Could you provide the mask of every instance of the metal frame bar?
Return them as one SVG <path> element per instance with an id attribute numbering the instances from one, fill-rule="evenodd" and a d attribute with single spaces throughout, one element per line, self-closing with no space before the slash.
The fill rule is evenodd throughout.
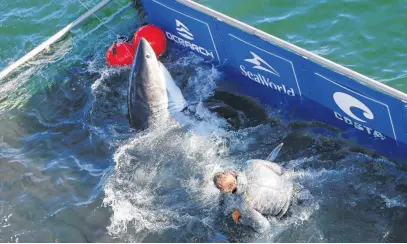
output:
<path id="1" fill-rule="evenodd" d="M 374 89 L 399 99 L 405 103 L 407 103 L 407 94 L 370 78 L 357 72 L 322 57 L 288 42 L 269 34 L 237 20 L 190 0 L 175 0 L 178 2 L 189 7 L 213 17 L 219 20 L 258 37 L 295 53 L 303 57 L 311 60 L 321 65 L 343 74 L 360 82 Z"/>

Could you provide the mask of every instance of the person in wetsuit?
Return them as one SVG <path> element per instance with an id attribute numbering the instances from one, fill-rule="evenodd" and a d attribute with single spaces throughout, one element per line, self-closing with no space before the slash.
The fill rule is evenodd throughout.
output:
<path id="1" fill-rule="evenodd" d="M 247 161 L 240 172 L 228 171 L 216 173 L 213 179 L 215 186 L 222 192 L 223 211 L 226 216 L 232 213 L 232 217 L 235 222 L 251 226 L 258 232 L 262 232 L 270 228 L 270 223 L 265 216 L 274 216 L 280 218 L 286 214 L 292 201 L 294 193 L 294 187 L 291 181 L 285 178 L 283 170 L 278 164 L 266 160 L 254 159 Z M 270 158 L 276 158 L 276 152 L 275 156 Z"/>

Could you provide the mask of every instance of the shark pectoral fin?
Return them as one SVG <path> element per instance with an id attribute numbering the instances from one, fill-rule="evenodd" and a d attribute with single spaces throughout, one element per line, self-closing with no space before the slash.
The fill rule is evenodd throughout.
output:
<path id="1" fill-rule="evenodd" d="M 184 98 L 180 89 L 175 82 L 167 69 L 162 63 L 158 61 L 163 78 L 165 81 L 167 91 L 168 101 L 168 109 L 171 111 L 181 112 L 187 105 L 185 98 Z"/>

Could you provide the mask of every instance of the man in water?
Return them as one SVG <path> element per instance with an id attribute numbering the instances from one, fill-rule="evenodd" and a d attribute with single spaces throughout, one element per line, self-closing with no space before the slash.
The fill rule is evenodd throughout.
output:
<path id="1" fill-rule="evenodd" d="M 217 173 L 214 177 L 214 184 L 222 193 L 224 208 L 224 214 L 228 215 L 232 212 L 232 217 L 235 223 L 241 223 L 253 227 L 256 231 L 261 232 L 265 231 L 270 227 L 270 223 L 265 216 L 274 216 L 280 218 L 286 214 L 292 201 L 294 188 L 292 183 L 284 177 L 283 169 L 277 163 L 269 162 L 275 159 L 283 144 L 280 144 L 270 155 L 266 160 L 253 159 L 246 162 L 241 172 L 236 172 L 230 171 Z"/>

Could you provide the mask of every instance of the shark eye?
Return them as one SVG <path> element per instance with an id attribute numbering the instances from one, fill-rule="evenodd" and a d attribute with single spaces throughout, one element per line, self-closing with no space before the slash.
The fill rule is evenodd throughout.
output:
<path id="1" fill-rule="evenodd" d="M 150 54 L 149 56 L 147 53 L 146 58 L 150 58 Z"/>

